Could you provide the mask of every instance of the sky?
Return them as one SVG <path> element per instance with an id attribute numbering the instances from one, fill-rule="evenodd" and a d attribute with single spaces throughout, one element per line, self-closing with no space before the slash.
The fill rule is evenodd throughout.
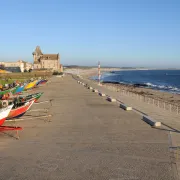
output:
<path id="1" fill-rule="evenodd" d="M 32 53 L 37 45 L 39 45 L 43 53 L 59 53 L 61 57 L 61 63 L 65 65 L 74 65 L 95 66 L 99 60 L 102 66 L 135 67 L 160 67 L 164 68 L 173 67 L 180 68 L 180 0 L 15 0 L 6 0 L 1 2 L 0 9 L 0 61 L 15 61 L 21 59 L 27 61 L 33 62 Z"/>

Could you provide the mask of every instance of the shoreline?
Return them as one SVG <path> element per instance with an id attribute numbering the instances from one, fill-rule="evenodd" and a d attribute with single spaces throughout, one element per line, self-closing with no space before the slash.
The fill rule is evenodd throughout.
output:
<path id="1" fill-rule="evenodd" d="M 100 84 L 107 86 L 112 89 L 118 92 L 123 91 L 128 91 L 132 93 L 144 96 L 158 100 L 160 100 L 169 103 L 173 105 L 180 106 L 180 94 L 176 93 L 168 92 L 160 90 L 147 87 L 143 87 L 130 84 L 117 83 L 109 82 L 103 82 Z M 93 80 L 92 77 L 92 76 L 96 74 L 91 75 L 87 76 L 83 76 L 86 78 L 97 83 L 97 80 Z"/>
<path id="2" fill-rule="evenodd" d="M 168 92 L 163 91 L 149 88 L 135 86 L 130 84 L 117 83 L 109 82 L 102 82 L 101 84 L 109 87 L 117 92 L 124 91 L 128 91 L 132 93 L 144 96 L 155 99 L 167 102 L 173 105 L 180 106 L 180 94 L 179 94 Z M 87 77 L 88 76 L 84 76 L 84 78 L 90 79 L 89 80 L 97 83 L 97 80 L 95 80 L 91 79 L 91 76 Z"/>
<path id="3" fill-rule="evenodd" d="M 125 90 L 133 93 L 149 97 L 156 99 L 165 101 L 170 103 L 176 105 L 180 106 L 180 95 L 178 94 L 173 93 L 169 92 L 165 92 L 160 90 L 157 90 L 149 88 L 140 87 L 136 87 L 133 85 L 120 84 L 108 83 L 102 83 L 102 84 L 113 87 L 117 88 L 117 91 Z"/>
<path id="4" fill-rule="evenodd" d="M 133 85 L 127 84 L 123 84 L 107 82 L 102 82 L 101 84 L 109 87 L 113 89 L 118 92 L 123 91 L 128 91 L 133 93 L 136 94 L 148 97 L 159 100 L 167 102 L 174 105 L 180 106 L 180 95 L 178 94 L 168 92 L 164 92 L 162 91 L 149 88 L 140 87 L 136 87 Z M 89 77 L 88 79 L 97 83 L 97 81 L 95 80 L 93 80 Z"/>
<path id="5" fill-rule="evenodd" d="M 107 83 L 101 83 L 109 87 L 118 92 L 119 91 L 123 91 L 121 90 L 132 92 L 132 93 L 148 97 L 159 100 L 169 103 L 173 105 L 180 106 L 180 94 L 175 94 L 175 93 L 160 91 L 162 90 L 153 89 L 145 87 L 140 87 L 128 84 L 111 83 L 113 82 Z M 71 73 L 81 76 L 84 78 L 97 83 L 97 81 L 92 79 L 92 76 L 97 76 L 97 68 L 92 68 L 94 69 L 85 70 L 81 70 L 79 69 L 77 74 L 77 69 L 73 69 L 73 70 Z M 113 71 L 118 70 L 122 70 L 119 68 L 105 68 L 101 70 L 101 73 Z"/>

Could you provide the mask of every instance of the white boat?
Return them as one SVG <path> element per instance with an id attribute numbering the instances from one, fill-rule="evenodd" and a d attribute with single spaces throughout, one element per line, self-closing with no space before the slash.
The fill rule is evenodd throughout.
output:
<path id="1" fill-rule="evenodd" d="M 13 104 L 12 104 L 4 108 L 1 108 L 0 110 L 0 126 L 3 124 L 11 110 L 13 106 Z"/>

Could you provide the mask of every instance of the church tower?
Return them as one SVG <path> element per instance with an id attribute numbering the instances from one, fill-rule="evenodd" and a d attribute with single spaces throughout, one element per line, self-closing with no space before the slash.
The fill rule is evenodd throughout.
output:
<path id="1" fill-rule="evenodd" d="M 53 70 L 51 71 L 55 70 L 59 70 L 60 66 L 59 68 L 60 61 L 59 63 L 60 59 L 60 57 L 59 53 L 57 54 L 43 54 L 40 48 L 40 46 L 37 46 L 34 52 L 32 53 L 34 62 L 33 64 L 33 68 L 36 69 L 44 69 Z"/>
<path id="2" fill-rule="evenodd" d="M 34 63 L 40 63 L 40 58 L 43 54 L 40 48 L 40 46 L 37 46 L 35 50 L 32 54 L 33 54 Z"/>

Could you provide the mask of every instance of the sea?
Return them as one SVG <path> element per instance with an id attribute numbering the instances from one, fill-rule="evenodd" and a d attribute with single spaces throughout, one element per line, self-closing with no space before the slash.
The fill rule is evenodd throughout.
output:
<path id="1" fill-rule="evenodd" d="M 180 70 L 123 70 L 119 71 L 116 71 L 106 72 L 101 75 L 101 82 L 108 83 L 112 83 L 119 84 L 117 83 L 124 84 L 128 84 L 133 85 L 137 87 L 142 87 L 154 89 L 173 93 L 180 94 Z M 91 78 L 98 81 L 98 78 L 99 77 L 95 76 Z"/>

